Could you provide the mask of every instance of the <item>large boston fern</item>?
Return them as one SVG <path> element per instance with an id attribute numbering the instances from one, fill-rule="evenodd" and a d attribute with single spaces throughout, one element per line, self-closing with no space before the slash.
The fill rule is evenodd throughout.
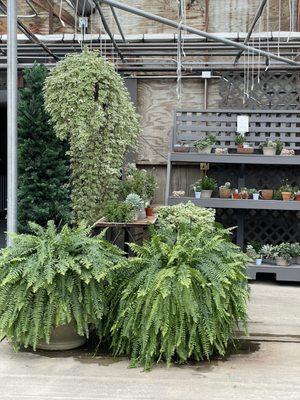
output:
<path id="1" fill-rule="evenodd" d="M 115 354 L 128 354 L 132 359 L 133 364 L 141 364 L 148 370 L 154 361 L 162 359 L 169 363 L 174 359 L 183 362 L 190 358 L 197 360 L 207 359 L 214 354 L 224 355 L 229 343 L 233 343 L 234 331 L 239 320 L 246 328 L 248 290 L 245 270 L 246 258 L 238 247 L 228 241 L 228 231 L 213 226 L 212 212 L 195 208 L 190 205 L 181 208 L 168 208 L 163 210 L 164 221 L 161 227 L 143 247 L 132 246 L 138 256 L 131 260 L 131 275 L 124 287 L 115 322 L 112 327 L 112 346 Z M 177 217 L 178 224 L 176 224 L 176 213 L 180 213 Z"/>
<path id="2" fill-rule="evenodd" d="M 53 222 L 49 222 L 46 229 L 34 224 L 29 224 L 34 234 L 14 235 L 14 245 L 7 249 L 3 250 L 0 259 L 0 338 L 7 337 L 17 349 L 21 343 L 26 347 L 30 345 L 35 347 L 40 340 L 49 342 L 53 328 L 73 321 L 78 334 L 88 336 L 89 324 L 94 324 L 99 328 L 102 318 L 107 312 L 107 293 L 112 282 L 113 271 L 116 264 L 123 260 L 119 250 L 104 240 L 102 236 L 94 237 L 89 237 L 89 230 L 82 226 L 73 229 L 65 226 L 58 233 Z"/>

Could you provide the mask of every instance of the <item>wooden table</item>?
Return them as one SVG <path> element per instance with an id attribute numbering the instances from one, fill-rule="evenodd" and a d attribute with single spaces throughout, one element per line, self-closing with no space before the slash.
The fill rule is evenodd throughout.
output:
<path id="1" fill-rule="evenodd" d="M 93 230 L 95 235 L 104 229 L 107 229 L 106 234 L 106 238 L 114 244 L 116 244 L 118 240 L 124 232 L 124 241 L 122 246 L 124 251 L 129 255 L 129 243 L 136 243 L 139 239 L 136 238 L 132 231 L 137 229 L 137 228 L 142 230 L 142 238 L 144 239 L 148 230 L 149 225 L 154 225 L 157 219 L 156 215 L 149 217 L 132 222 L 128 223 L 124 223 L 110 222 L 105 220 L 105 218 L 102 218 L 93 225 Z M 115 230 L 117 234 L 113 235 L 113 230 Z"/>

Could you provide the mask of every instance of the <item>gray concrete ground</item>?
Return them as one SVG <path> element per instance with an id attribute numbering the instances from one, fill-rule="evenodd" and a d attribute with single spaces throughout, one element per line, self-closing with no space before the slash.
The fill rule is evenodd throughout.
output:
<path id="1" fill-rule="evenodd" d="M 0 344 L 0 400 L 7 400 L 93 400 L 97 399 L 132 400 L 196 400 L 200 399 L 245 400 L 300 400 L 300 286 L 280 285 L 273 283 L 255 283 L 251 285 L 252 291 L 250 309 L 250 332 L 251 338 L 243 342 L 243 348 L 229 359 L 167 368 L 163 365 L 158 365 L 149 373 L 144 373 L 139 369 L 129 369 L 127 359 L 114 359 L 102 356 L 93 358 L 82 351 L 74 351 L 63 354 L 25 352 L 14 354 L 7 342 Z"/>

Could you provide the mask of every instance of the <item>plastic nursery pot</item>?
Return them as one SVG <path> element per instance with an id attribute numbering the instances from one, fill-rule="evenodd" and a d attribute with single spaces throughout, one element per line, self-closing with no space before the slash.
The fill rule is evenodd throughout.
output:
<path id="1" fill-rule="evenodd" d="M 198 153 L 203 154 L 210 154 L 212 150 L 212 146 L 206 146 L 205 148 L 201 149 L 197 148 Z"/>
<path id="2" fill-rule="evenodd" d="M 255 262 L 256 266 L 258 266 L 262 265 L 262 259 L 256 259 Z"/>
<path id="3" fill-rule="evenodd" d="M 260 195 L 258 194 L 260 193 L 253 193 L 252 198 L 253 196 L 253 200 L 259 200 Z"/>
<path id="4" fill-rule="evenodd" d="M 292 199 L 292 192 L 281 192 L 283 202 L 284 201 L 288 201 Z"/>
<path id="5" fill-rule="evenodd" d="M 263 154 L 267 156 L 275 156 L 276 154 L 276 148 L 272 147 L 263 147 Z"/>
<path id="6" fill-rule="evenodd" d="M 272 200 L 273 196 L 273 190 L 269 189 L 264 189 L 266 190 L 260 190 L 259 193 L 262 198 L 262 199 L 267 200 Z"/>
<path id="7" fill-rule="evenodd" d="M 227 188 L 219 188 L 219 197 L 222 198 L 230 198 L 231 193 L 231 189 Z"/>
<path id="8" fill-rule="evenodd" d="M 201 198 L 211 198 L 212 192 L 214 191 L 210 190 L 202 190 L 201 194 Z"/>
<path id="9" fill-rule="evenodd" d="M 46 350 L 69 350 L 77 348 L 81 346 L 86 343 L 86 338 L 82 336 L 79 336 L 75 330 L 74 326 L 71 322 L 70 324 L 68 324 L 56 327 L 52 332 L 49 344 L 45 342 L 39 342 L 37 346 L 36 345 L 37 349 Z"/>
<path id="10" fill-rule="evenodd" d="M 145 208 L 146 216 L 149 217 L 150 217 L 154 215 L 153 211 L 153 207 L 147 207 Z"/>
<path id="11" fill-rule="evenodd" d="M 282 257 L 276 257 L 275 260 L 276 261 L 276 265 L 281 266 L 288 266 L 290 265 L 290 261 L 288 261 Z"/>
<path id="12" fill-rule="evenodd" d="M 195 192 L 195 197 L 196 199 L 200 199 L 201 197 L 201 192 Z"/>

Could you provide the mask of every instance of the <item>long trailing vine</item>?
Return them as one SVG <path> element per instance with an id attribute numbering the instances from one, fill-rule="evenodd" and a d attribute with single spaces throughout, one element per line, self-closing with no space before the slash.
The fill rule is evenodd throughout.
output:
<path id="1" fill-rule="evenodd" d="M 139 130 L 138 116 L 123 83 L 122 79 L 115 70 L 112 64 L 100 57 L 98 53 L 89 51 L 85 49 L 82 53 L 69 55 L 57 64 L 47 79 L 45 85 L 45 105 L 53 123 L 56 134 L 60 139 L 68 139 L 70 144 L 71 176 L 71 199 L 76 223 L 83 220 L 92 224 L 101 214 L 103 203 L 112 193 L 117 182 L 125 153 L 130 148 L 134 148 Z"/>

